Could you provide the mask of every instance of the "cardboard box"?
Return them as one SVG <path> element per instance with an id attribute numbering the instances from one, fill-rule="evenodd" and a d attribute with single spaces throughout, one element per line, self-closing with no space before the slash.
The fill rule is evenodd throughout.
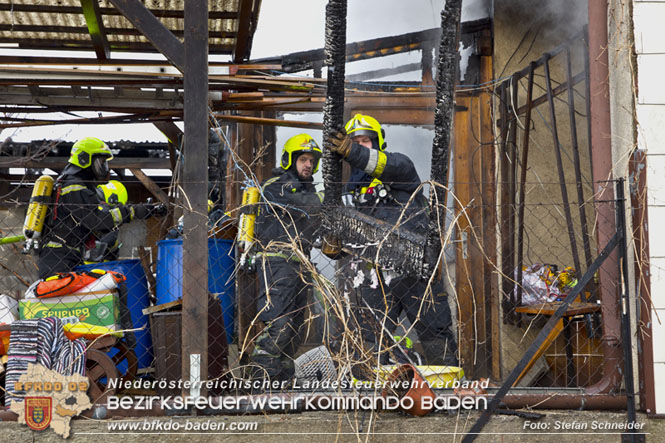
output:
<path id="1" fill-rule="evenodd" d="M 19 301 L 19 311 L 20 319 L 44 318 L 51 316 L 62 318 L 69 317 L 77 317 L 82 321 L 116 330 L 119 316 L 118 298 L 117 291 L 103 290 L 84 294 L 74 294 L 60 297 L 23 299 Z"/>

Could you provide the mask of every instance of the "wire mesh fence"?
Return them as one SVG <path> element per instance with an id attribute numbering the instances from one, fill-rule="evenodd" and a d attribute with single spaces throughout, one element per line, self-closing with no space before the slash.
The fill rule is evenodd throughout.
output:
<path id="1" fill-rule="evenodd" d="M 504 207 L 494 202 L 433 207 L 424 199 L 410 199 L 408 204 L 398 204 L 375 186 L 353 188 L 337 211 L 354 210 L 386 222 L 365 233 L 365 243 L 340 241 L 341 249 L 323 254 L 334 235 L 320 229 L 321 210 L 320 183 L 298 193 L 308 194 L 307 204 L 283 203 L 297 184 L 283 177 L 259 188 L 258 203 L 248 203 L 230 211 L 214 208 L 189 220 L 174 216 L 187 211 L 185 202 L 168 205 L 111 202 L 93 185 L 82 184 L 74 192 L 87 193 L 88 202 L 50 204 L 46 213 L 48 226 L 30 254 L 23 254 L 24 240 L 3 244 L 0 294 L 20 319 L 59 318 L 67 339 L 83 339 L 88 350 L 86 368 L 95 386 L 94 401 L 119 391 L 132 394 L 137 379 L 163 394 L 193 393 L 183 382 L 183 368 L 187 365 L 191 380 L 212 381 L 204 389 L 210 394 L 308 389 L 343 387 L 385 380 L 398 364 L 414 364 L 434 388 L 452 387 L 455 380 L 486 377 L 500 384 L 586 269 L 574 268 L 565 207 L 553 199 L 524 204 L 522 262 L 516 262 L 517 231 L 504 238 Z M 616 253 L 607 260 L 565 314 L 518 379 L 517 385 L 547 387 L 591 386 L 603 377 L 605 322 L 601 291 L 619 294 Z M 446 210 L 439 259 L 428 275 L 416 275 L 376 260 L 391 232 L 426 234 L 422 218 L 434 210 Z M 190 233 L 198 229 L 208 233 L 207 278 L 192 283 L 207 293 L 208 306 L 183 307 L 183 282 L 196 264 L 186 263 Z M 4 239 L 25 235 L 24 220 L 32 202 L 22 201 L 4 209 L 0 229 Z M 601 224 L 599 206 L 610 206 L 614 217 L 614 201 L 582 204 L 592 221 Z M 195 360 L 183 350 L 183 341 L 194 337 L 206 351 Z M 594 235 L 585 240 L 578 233 L 578 247 L 588 240 L 595 260 L 602 246 Z M 494 224 L 478 225 L 473 220 L 474 211 L 493 214 Z M 253 234 L 243 238 L 246 220 L 253 218 Z M 452 203 L 463 183 L 452 184 L 449 199 Z M 4 351 L 18 338 L 5 333 Z M 57 210 L 56 223 L 71 224 L 64 230 L 52 223 Z M 389 251 L 399 251 L 400 244 L 392 244 Z"/>

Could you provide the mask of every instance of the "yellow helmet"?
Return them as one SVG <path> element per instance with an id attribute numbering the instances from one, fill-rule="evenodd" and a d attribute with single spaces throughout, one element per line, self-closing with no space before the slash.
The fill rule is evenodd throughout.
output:
<path id="1" fill-rule="evenodd" d="M 108 161 L 113 160 L 113 155 L 109 147 L 102 140 L 92 137 L 87 137 L 76 142 L 72 147 L 70 157 L 68 161 L 71 164 L 83 169 L 91 167 L 92 172 L 95 178 L 99 180 L 108 180 L 109 168 Z"/>
<path id="2" fill-rule="evenodd" d="M 101 192 L 105 201 L 110 205 L 127 204 L 128 198 L 128 194 L 126 189 L 124 185 L 120 182 L 116 180 L 112 180 L 107 183 L 102 185 L 99 185 L 98 188 Z"/>
<path id="3" fill-rule="evenodd" d="M 288 170 L 293 165 L 294 155 L 295 154 L 309 153 L 314 155 L 316 162 L 312 173 L 317 173 L 322 153 L 321 149 L 314 139 L 309 134 L 299 134 L 288 139 L 283 147 L 281 161 L 280 165 L 283 170 Z"/>
<path id="4" fill-rule="evenodd" d="M 72 147 L 70 157 L 68 162 L 85 169 L 92 164 L 92 157 L 96 155 L 102 155 L 109 161 L 113 159 L 113 155 L 109 147 L 104 142 L 97 138 L 91 137 L 87 137 L 76 142 Z"/>
<path id="5" fill-rule="evenodd" d="M 368 115 L 356 114 L 346 123 L 345 128 L 346 133 L 351 137 L 364 135 L 377 140 L 379 149 L 381 151 L 385 150 L 387 145 L 384 139 L 385 137 L 385 132 L 382 128 L 380 123 L 374 118 Z"/>

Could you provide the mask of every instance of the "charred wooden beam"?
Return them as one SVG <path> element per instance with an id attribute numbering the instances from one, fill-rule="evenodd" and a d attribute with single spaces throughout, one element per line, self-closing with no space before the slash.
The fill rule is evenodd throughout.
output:
<path id="1" fill-rule="evenodd" d="M 450 159 L 450 139 L 454 108 L 454 88 L 457 70 L 459 65 L 458 51 L 459 28 L 461 13 L 461 0 L 448 0 L 441 14 L 441 23 L 442 33 L 439 48 L 439 58 L 437 68 L 436 104 L 435 117 L 435 131 L 432 150 L 431 170 L 430 174 L 431 180 L 444 186 L 448 185 L 448 171 Z M 427 243 L 428 251 L 426 255 L 427 259 L 430 264 L 436 263 L 441 247 L 440 235 L 445 226 L 447 192 L 441 186 L 432 186 L 430 190 L 430 197 L 433 209 L 430 213 Z"/>
<path id="2" fill-rule="evenodd" d="M 80 0 L 88 30 L 96 55 L 99 60 L 105 60 L 109 58 L 110 54 L 110 48 L 99 7 L 98 0 Z"/>
<path id="3" fill-rule="evenodd" d="M 399 74 L 403 73 L 416 71 L 422 68 L 420 63 L 411 63 L 395 67 L 368 71 L 357 74 L 346 76 L 346 81 L 357 81 L 357 82 Z"/>
<path id="4" fill-rule="evenodd" d="M 168 138 L 168 144 L 169 158 L 171 166 L 171 170 L 175 173 L 177 157 L 176 156 L 176 148 L 179 147 L 182 140 L 183 133 L 178 126 L 177 127 L 173 121 L 158 121 L 152 123 Z"/>
<path id="5" fill-rule="evenodd" d="M 183 134 L 182 130 L 171 121 L 161 121 L 152 123 L 167 137 L 169 143 L 176 145 L 180 144 Z"/>
<path id="6" fill-rule="evenodd" d="M 0 156 L 0 168 L 39 168 L 62 169 L 67 165 L 69 157 L 54 157 L 34 158 L 23 156 Z M 115 157 L 110 163 L 110 168 L 145 169 L 169 169 L 170 165 L 168 158 L 151 158 Z"/>
<path id="7" fill-rule="evenodd" d="M 41 13 L 68 14 L 83 14 L 82 7 L 72 6 L 61 6 L 37 4 L 19 4 L 11 2 L 9 3 L 0 3 L 0 11 L 11 11 L 20 12 Z M 157 17 L 170 18 L 184 18 L 184 11 L 181 9 L 160 9 L 152 8 L 148 10 Z M 236 18 L 236 13 L 231 11 L 215 11 L 211 10 L 209 13 L 209 19 L 224 19 L 231 20 Z M 124 14 L 116 8 L 109 8 L 99 7 L 101 15 L 119 16 Z"/>
<path id="8" fill-rule="evenodd" d="M 323 154 L 323 176 L 325 185 L 323 228 L 338 235 L 340 230 L 335 218 L 342 200 L 342 157 L 331 150 L 330 141 L 334 134 L 343 127 L 344 108 L 345 56 L 347 0 L 330 0 L 326 6 L 326 17 L 325 64 L 327 68 L 327 94 L 324 108 L 323 123 L 324 127 L 323 134 L 324 147 Z M 336 240 L 331 237 L 330 241 L 337 245 Z"/>
<path id="9" fill-rule="evenodd" d="M 238 63 L 247 58 L 249 54 L 251 33 L 250 35 L 250 24 L 253 12 L 252 8 L 254 1 L 252 0 L 240 0 L 238 7 L 238 12 L 236 20 L 237 25 L 235 37 L 236 41 L 232 56 L 233 62 Z"/>
<path id="10" fill-rule="evenodd" d="M 135 177 L 147 188 L 153 196 L 163 204 L 169 204 L 169 199 L 165 192 L 149 177 L 139 168 L 130 168 L 130 170 Z"/>
<path id="11" fill-rule="evenodd" d="M 430 42 L 437 41 L 441 34 L 441 28 L 433 28 L 427 30 L 403 34 L 398 36 L 384 37 L 347 44 L 345 50 L 347 62 L 362 60 L 368 58 L 390 55 L 422 48 L 424 42 Z M 254 62 L 279 62 L 283 65 L 283 69 L 288 72 L 295 72 L 314 68 L 314 62 L 325 60 L 325 50 L 323 48 L 313 50 L 297 52 L 281 56 L 255 60 Z M 461 23 L 461 33 L 474 33 L 491 27 L 491 19 L 482 19 L 475 21 Z"/>
<path id="12" fill-rule="evenodd" d="M 342 239 L 346 245 L 353 244 L 361 247 L 361 255 L 382 267 L 394 269 L 398 273 L 405 273 L 409 275 L 428 277 L 431 272 L 426 263 L 424 254 L 426 241 L 426 237 L 408 230 L 396 227 L 392 224 L 375 218 L 351 208 L 336 208 L 331 216 L 336 230 L 343 234 Z M 358 250 L 351 250 L 347 248 L 349 253 L 358 253 Z"/>
<path id="13" fill-rule="evenodd" d="M 183 43 L 168 29 L 138 0 L 109 0 L 154 46 L 161 53 L 168 59 L 183 73 L 185 69 L 185 56 Z M 207 5 L 205 9 L 207 13 Z"/>
<path id="14" fill-rule="evenodd" d="M 208 320 L 208 246 L 207 211 L 208 177 L 202 170 L 206 170 L 208 162 L 208 0 L 186 0 L 185 5 L 185 39 L 184 50 L 178 52 L 178 58 L 187 55 L 186 63 L 182 57 L 178 66 L 184 73 L 185 99 L 185 108 L 186 160 L 183 164 L 182 184 L 187 203 L 184 213 L 183 258 L 183 268 L 182 347 L 182 378 L 186 380 L 208 380 Z M 205 390 L 202 386 L 201 395 L 206 395 Z M 178 43 L 177 47 L 182 48 L 182 44 L 176 39 Z M 112 0 L 115 5 L 120 0 Z M 175 38 L 169 31 L 168 36 Z M 153 15 L 148 12 L 153 19 L 157 20 Z M 167 30 L 160 24 L 161 30 Z M 134 5 L 140 3 L 135 0 Z"/>
<path id="15" fill-rule="evenodd" d="M 119 59 L 99 60 L 94 58 L 84 57 L 58 57 L 7 55 L 0 55 L 0 65 L 18 65 L 22 64 L 35 65 L 99 65 L 122 66 L 172 66 L 167 60 L 127 59 Z M 257 70 L 282 69 L 280 64 L 237 64 L 229 62 L 209 61 L 209 67 L 215 67 L 226 66 L 230 69 Z"/>
<path id="16" fill-rule="evenodd" d="M 0 24 L 0 31 L 8 31 L 30 33 L 38 32 L 57 33 L 82 34 L 91 34 L 90 22 L 87 27 L 55 25 L 42 25 Z M 134 36 L 143 35 L 140 30 L 133 28 L 104 28 L 105 36 L 108 35 Z M 209 38 L 236 38 L 236 32 L 220 31 L 209 31 Z M 184 36 L 184 30 L 174 29 L 169 31 L 179 38 Z M 92 23 L 94 31 L 99 25 L 101 21 Z M 79 0 L 83 2 L 91 1 L 93 0 Z"/>
<path id="17" fill-rule="evenodd" d="M 16 43 L 20 49 L 53 49 L 79 51 L 93 51 L 94 49 L 90 41 L 86 40 L 70 39 L 63 39 L 59 40 L 53 39 L 44 39 L 17 37 L 1 37 L 0 43 Z M 145 52 L 154 53 L 156 49 L 152 43 L 146 42 L 109 41 L 111 51 L 138 52 Z M 233 49 L 233 45 L 215 44 L 211 44 L 208 51 L 212 54 L 230 54 Z M 174 40 L 179 41 L 176 37 Z"/>
<path id="18" fill-rule="evenodd" d="M 255 117 L 242 115 L 232 115 L 215 113 L 214 115 L 218 120 L 231 121 L 261 125 L 285 127 L 303 128 L 320 130 L 324 129 L 324 124 L 316 122 L 307 122 L 301 121 L 285 120 L 270 118 Z"/>

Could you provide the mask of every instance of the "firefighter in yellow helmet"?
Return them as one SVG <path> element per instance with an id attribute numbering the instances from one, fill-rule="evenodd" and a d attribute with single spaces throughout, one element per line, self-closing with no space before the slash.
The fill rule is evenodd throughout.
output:
<path id="1" fill-rule="evenodd" d="M 427 201 L 419 187 L 421 182 L 412 160 L 406 155 L 386 150 L 385 132 L 378 121 L 370 115 L 356 114 L 346 124 L 344 129 L 330 139 L 331 149 L 341 155 L 352 168 L 350 178 L 344 187 L 344 204 L 355 206 L 358 211 L 392 224 L 400 223 L 400 227 L 421 234 L 427 233 Z M 386 313 L 385 329 L 392 335 L 397 327 L 400 315 L 404 313 L 415 328 L 429 364 L 457 365 L 456 341 L 451 329 L 451 313 L 441 280 L 432 284 L 433 297 L 426 297 L 423 304 L 427 282 L 414 276 L 396 274 L 393 270 L 376 268 L 371 262 L 372 257 L 357 257 L 350 264 L 346 292 L 350 294 L 360 317 L 360 327 L 365 343 L 376 349 L 385 328 L 380 324 Z M 380 362 L 386 362 L 386 353 L 381 349 Z M 389 346 L 393 341 L 384 339 Z M 382 288 L 386 288 L 385 298 Z"/>
<path id="2" fill-rule="evenodd" d="M 84 262 L 88 263 L 117 260 L 119 256 L 119 252 L 120 244 L 118 239 L 119 231 L 117 226 L 109 231 L 93 230 L 93 237 L 88 240 L 84 254 Z M 128 200 L 128 194 L 124 185 L 115 179 L 108 182 L 97 186 L 97 194 L 100 208 L 105 211 L 110 211 L 121 205 L 126 205 Z"/>
<path id="3" fill-rule="evenodd" d="M 152 215 L 151 208 L 145 205 L 133 205 L 119 204 L 108 210 L 100 205 L 96 187 L 100 183 L 108 181 L 110 170 L 108 162 L 114 158 L 111 150 L 102 140 L 92 137 L 87 137 L 76 142 L 72 147 L 68 163 L 58 178 L 51 197 L 52 201 L 51 209 L 46 221 L 46 232 L 44 244 L 39 253 L 38 266 L 39 277 L 44 278 L 59 272 L 69 272 L 76 266 L 83 263 L 85 245 L 94 230 L 109 231 L 134 218 L 146 218 Z"/>
<path id="4" fill-rule="evenodd" d="M 304 323 L 304 313 L 306 302 L 306 286 L 301 277 L 305 272 L 301 264 L 302 255 L 309 255 L 315 230 L 317 229 L 323 194 L 316 192 L 313 182 L 313 175 L 318 169 L 322 152 L 315 140 L 308 134 L 299 134 L 287 140 L 283 148 L 278 167 L 273 170 L 273 177 L 262 183 L 260 209 L 256 222 L 255 233 L 258 250 L 257 259 L 262 278 L 257 308 L 259 319 L 267 325 L 256 341 L 250 362 L 254 365 L 254 378 L 269 378 L 275 380 L 289 380 L 294 374 L 293 358 L 301 338 L 299 333 Z M 299 249 L 303 254 L 297 254 L 295 248 Z"/>

